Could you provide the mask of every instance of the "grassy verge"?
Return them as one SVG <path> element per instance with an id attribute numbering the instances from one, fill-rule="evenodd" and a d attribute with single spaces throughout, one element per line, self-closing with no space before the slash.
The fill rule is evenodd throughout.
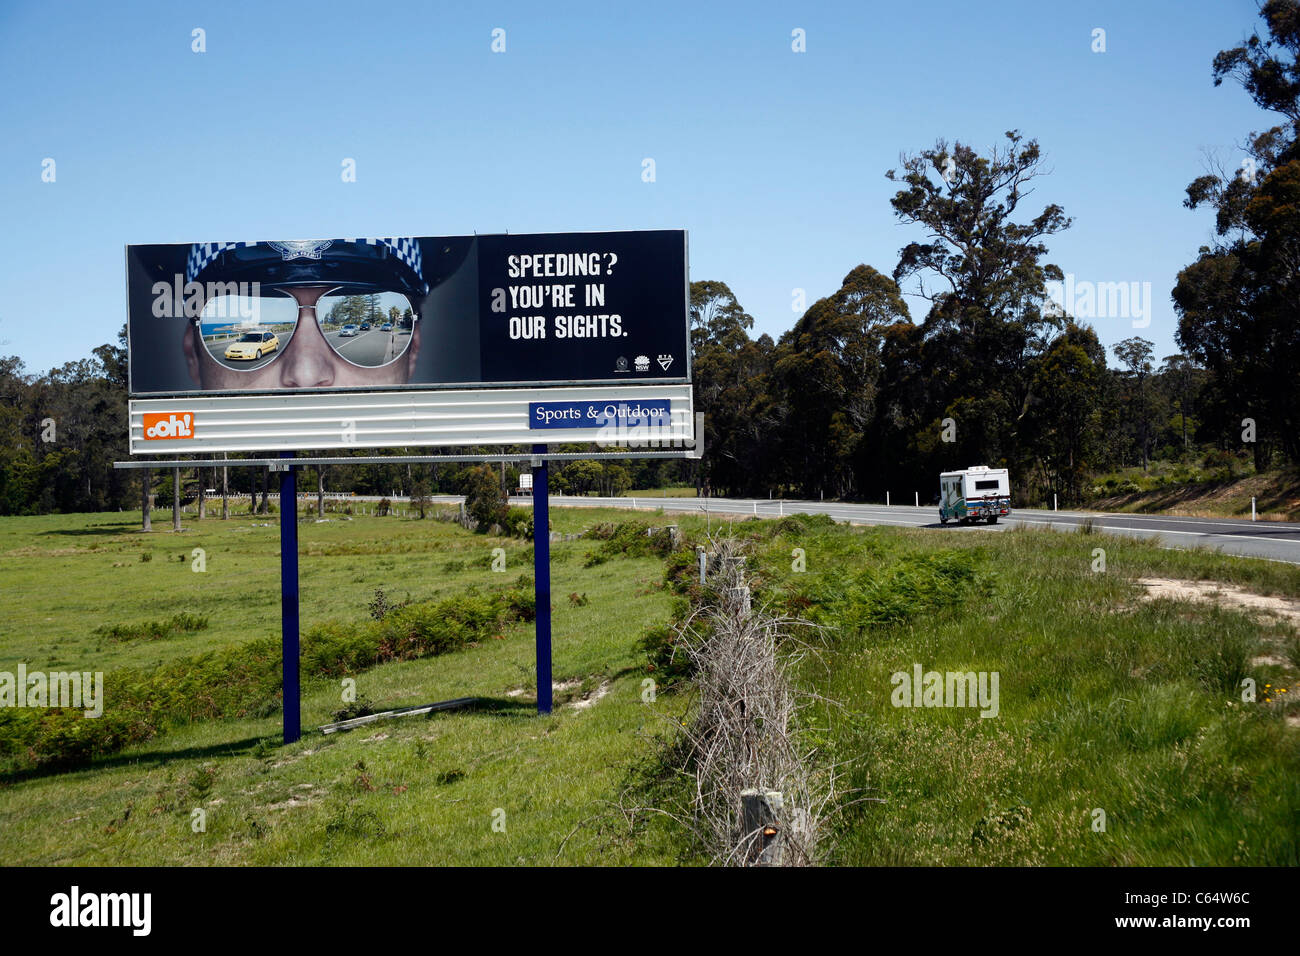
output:
<path id="1" fill-rule="evenodd" d="M 640 489 L 624 492 L 624 497 L 651 498 L 678 498 L 682 497 L 693 498 L 697 496 L 696 489 L 692 486 L 671 486 L 666 487 L 647 489 Z"/>
<path id="2" fill-rule="evenodd" d="M 841 702 L 809 714 L 824 759 L 841 763 L 854 795 L 881 799 L 848 805 L 840 819 L 833 862 L 852 864 L 1296 864 L 1300 799 L 1299 660 L 1294 629 L 1214 606 L 1140 600 L 1139 576 L 1219 580 L 1260 592 L 1300 599 L 1300 569 L 1092 534 L 997 530 L 957 536 L 935 529 L 853 528 L 804 517 L 720 523 L 752 536 L 756 597 L 827 625 L 825 647 L 799 676 L 806 688 Z M 0 855 L 19 864 L 639 864 L 691 860 L 689 843 L 666 822 L 612 811 L 631 784 L 631 800 L 651 803 L 675 788 L 655 759 L 657 741 L 690 704 L 680 695 L 645 696 L 647 628 L 680 611 L 693 566 L 689 555 L 667 560 L 680 595 L 665 589 L 661 539 L 612 529 L 552 546 L 556 713 L 536 716 L 530 624 L 504 621 L 447 654 L 373 662 L 353 672 L 358 694 L 378 710 L 469 695 L 483 699 L 476 710 L 382 722 L 328 738 L 313 731 L 342 707 L 341 672 L 327 668 L 305 685 L 302 742 L 279 746 L 279 713 L 233 713 L 187 723 L 74 770 L 0 777 Z M 0 580 L 47 604 L 13 610 L 45 631 L 34 636 L 13 619 L 4 622 L 1 664 L 114 670 L 178 667 L 194 656 L 277 637 L 276 528 L 253 522 L 204 521 L 197 531 L 143 535 L 106 516 L 0 519 Z M 395 601 L 440 602 L 504 580 L 490 569 L 493 547 L 505 548 L 509 583 L 527 569 L 527 543 L 474 535 L 434 521 L 362 518 L 303 527 L 305 631 L 335 620 L 366 633 L 376 587 Z M 891 676 L 920 664 L 925 671 L 997 671 L 1001 679 L 998 717 L 985 719 L 973 708 L 895 708 Z M 571 533 L 629 519 L 613 509 L 554 509 L 555 530 Z M 175 558 L 176 542 L 213 548 L 203 575 Z M 707 518 L 672 517 L 688 535 L 702 535 Z M 1241 676 L 1259 683 L 1259 702 L 1241 702 Z M 652 513 L 635 517 L 645 525 L 666 523 Z"/>
<path id="3" fill-rule="evenodd" d="M 1153 575 L 1229 581 L 1262 593 L 1300 598 L 1300 568 L 1198 553 L 1165 551 L 1141 542 L 1090 534 L 1011 531 L 978 539 L 881 528 L 862 532 L 825 528 L 773 539 L 759 549 L 758 562 L 771 593 L 807 603 L 808 614 L 838 626 L 829 647 L 804 676 L 810 687 L 845 705 L 822 710 L 827 758 L 845 763 L 847 785 L 884 802 L 855 804 L 843 818 L 836 859 L 845 864 L 1296 865 L 1300 860 L 1300 699 L 1300 664 L 1294 628 L 1213 606 L 1141 600 L 1135 577 Z M 999 673 L 999 712 L 987 719 L 975 707 L 895 707 L 893 674 L 912 674 L 918 664 L 923 671 Z M 1241 681 L 1249 676 L 1260 688 L 1256 703 L 1243 703 Z M 792 545 L 805 549 L 807 572 L 790 570 Z M 1101 548 L 1107 570 L 1093 571 Z"/>
<path id="4" fill-rule="evenodd" d="M 278 707 L 268 713 L 204 717 L 68 772 L 10 775 L 0 780 L 0 853 L 13 864 L 383 863 L 403 865 L 454 863 L 672 862 L 677 851 L 669 842 L 613 846 L 580 823 L 602 813 L 649 734 L 661 730 L 660 705 L 642 700 L 643 657 L 636 645 L 641 623 L 667 614 L 660 559 L 653 557 L 608 558 L 590 572 L 581 565 L 601 544 L 579 540 L 556 545 L 553 570 L 556 713 L 539 719 L 532 677 L 533 647 L 529 624 L 507 621 L 449 654 L 382 663 L 355 671 L 356 692 L 377 710 L 467 695 L 482 698 L 474 711 L 392 721 L 329 737 L 312 731 L 341 709 L 341 671 L 306 682 L 303 703 L 304 740 L 280 747 Z M 426 553 L 419 545 L 429 538 L 453 542 L 436 560 L 439 580 L 410 583 L 443 595 L 504 576 L 478 567 L 477 552 L 511 544 L 436 523 L 376 520 L 347 527 L 353 536 L 331 536 L 334 561 L 349 563 L 383 533 L 395 558 Z M 85 638 L 77 667 L 120 669 L 121 641 Z M 246 604 L 262 619 L 256 632 L 227 647 L 251 654 L 279 621 L 275 599 Z M 379 631 L 381 622 L 367 623 L 365 589 L 353 587 L 350 617 L 363 637 Z M 110 589 L 117 576 L 111 560 L 80 573 Z M 582 530 L 600 515 L 556 516 L 562 530 Z M 184 646 L 160 670 L 193 668 Z M 208 630 L 149 644 L 200 641 L 218 625 L 214 618 Z M 511 576 L 523 570 L 523 553 L 512 549 L 506 560 Z M 55 519 L 56 526 L 94 525 L 95 516 Z M 304 529 L 304 551 L 313 547 L 307 536 L 326 526 Z"/>
<path id="5" fill-rule="evenodd" d="M 1261 520 L 1300 521 L 1300 472 L 1295 470 L 1270 472 L 1242 477 L 1227 478 L 1184 467 L 1154 467 L 1149 474 L 1135 469 L 1099 480 L 1086 508 L 1103 511 L 1160 514 L 1215 518 L 1222 517 L 1248 518 L 1251 514 L 1251 500 L 1255 499 L 1257 517 Z"/>

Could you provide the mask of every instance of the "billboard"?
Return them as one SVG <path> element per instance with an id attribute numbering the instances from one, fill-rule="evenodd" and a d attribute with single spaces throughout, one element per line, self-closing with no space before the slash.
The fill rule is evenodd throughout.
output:
<path id="1" fill-rule="evenodd" d="M 591 440 L 648 426 L 671 440 L 691 439 L 687 244 L 684 230 L 587 233 L 217 242 L 128 246 L 126 250 L 132 453 L 480 444 Z"/>

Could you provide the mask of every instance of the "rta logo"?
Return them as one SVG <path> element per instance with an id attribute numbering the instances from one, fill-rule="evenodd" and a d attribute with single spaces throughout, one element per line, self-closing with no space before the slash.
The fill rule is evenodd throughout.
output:
<path id="1" fill-rule="evenodd" d="M 188 439 L 193 437 L 193 424 L 192 413 L 146 413 L 143 417 L 144 437 L 147 440 Z"/>

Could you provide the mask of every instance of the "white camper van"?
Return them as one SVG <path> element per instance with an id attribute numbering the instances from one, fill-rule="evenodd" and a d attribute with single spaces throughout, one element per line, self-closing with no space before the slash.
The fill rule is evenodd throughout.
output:
<path id="1" fill-rule="evenodd" d="M 1007 469 L 991 469 L 984 466 L 976 466 L 963 470 L 941 474 L 940 521 L 945 524 L 954 519 L 965 524 L 984 518 L 992 525 L 1010 512 L 1009 475 Z"/>

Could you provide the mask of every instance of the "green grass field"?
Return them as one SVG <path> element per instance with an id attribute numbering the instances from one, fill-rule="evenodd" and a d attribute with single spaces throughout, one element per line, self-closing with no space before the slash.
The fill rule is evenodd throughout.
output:
<path id="1" fill-rule="evenodd" d="M 729 527 L 756 536 L 752 561 L 761 594 L 830 625 L 820 657 L 802 670 L 804 685 L 839 702 L 809 711 L 807 724 L 825 760 L 841 765 L 851 797 L 879 797 L 847 807 L 838 820 L 831 862 L 854 864 L 1296 864 L 1300 792 L 1296 630 L 1230 610 L 1178 602 L 1141 602 L 1133 579 L 1145 575 L 1232 582 L 1259 593 L 1300 598 L 1300 567 L 1161 548 L 1099 535 L 1010 530 L 955 535 L 936 529 L 824 527 L 788 519 L 780 526 L 748 519 Z M 278 715 L 198 721 L 70 770 L 0 776 L 0 856 L 15 864 L 666 864 L 693 859 L 682 835 L 663 820 L 632 828 L 610 807 L 690 704 L 679 694 L 643 700 L 646 658 L 638 643 L 648 627 L 669 620 L 671 603 L 660 558 L 623 556 L 584 568 L 597 542 L 581 539 L 552 545 L 556 712 L 535 714 L 532 626 L 521 622 L 461 651 L 377 665 L 356 675 L 357 690 L 376 710 L 476 695 L 477 710 L 385 721 L 329 737 L 314 730 L 343 706 L 339 682 L 317 678 L 304 683 L 302 742 L 280 746 Z M 0 668 L 142 669 L 279 632 L 277 519 L 186 520 L 186 531 L 140 534 L 131 514 L 0 519 Z M 440 520 L 336 518 L 301 524 L 303 625 L 365 621 L 377 587 L 395 601 L 441 599 L 529 571 L 529 543 L 474 535 Z M 1000 672 L 1000 715 L 984 720 L 971 710 L 891 707 L 891 673 L 926 668 Z M 183 612 L 209 617 L 208 628 L 158 639 L 109 640 L 94 628 L 164 619 Z M 572 532 L 630 516 L 614 510 L 556 508 L 554 530 Z M 687 535 L 703 535 L 704 519 L 641 513 L 640 524 L 679 523 Z M 1236 682 L 1243 673 L 1259 681 L 1260 702 L 1243 704 Z M 496 547 L 506 549 L 506 574 L 489 569 Z M 195 547 L 206 549 L 207 571 L 191 571 Z M 1096 547 L 1106 550 L 1107 571 L 1093 572 Z M 806 571 L 793 569 L 795 547 L 804 549 Z M 1106 813 L 1106 832 L 1093 830 L 1098 808 Z M 196 808 L 206 812 L 205 832 L 195 832 Z"/>
<path id="2" fill-rule="evenodd" d="M 1163 549 L 1136 540 L 1092 534 L 1019 530 L 980 536 L 874 529 L 864 533 L 868 546 L 837 529 L 805 540 L 808 584 L 789 571 L 788 541 L 768 546 L 765 562 L 780 591 L 792 588 L 815 595 L 848 590 L 850 600 L 829 603 L 828 621 L 841 625 L 822 658 L 806 671 L 808 684 L 843 705 L 816 712 L 829 758 L 845 765 L 847 786 L 884 802 L 858 804 L 843 817 L 836 860 L 859 865 L 1165 865 L 1300 864 L 1300 655 L 1296 626 L 1214 606 L 1142 599 L 1136 577 L 1208 579 L 1242 586 L 1256 593 L 1300 598 L 1300 567 Z M 924 671 L 1000 673 L 1000 713 L 988 720 L 971 708 L 906 708 L 893 706 L 891 676 L 920 664 Z M 1241 681 L 1250 676 L 1258 685 L 1258 701 L 1243 704 Z M 1097 549 L 1105 551 L 1105 572 L 1094 571 Z"/>

